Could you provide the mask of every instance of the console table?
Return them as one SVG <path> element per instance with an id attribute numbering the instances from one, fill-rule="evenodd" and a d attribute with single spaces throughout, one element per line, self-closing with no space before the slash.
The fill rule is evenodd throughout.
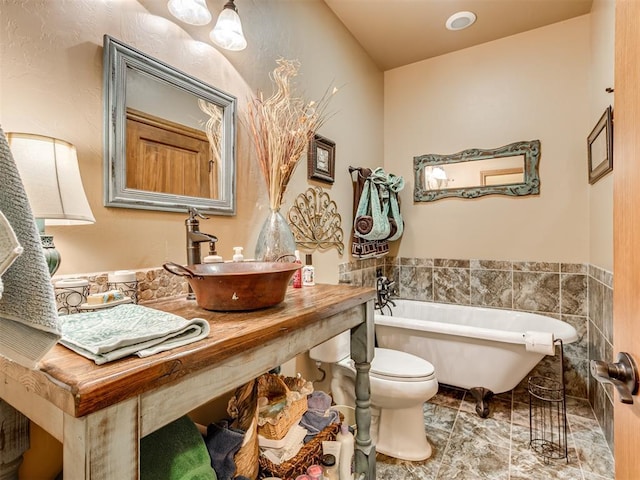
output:
<path id="1" fill-rule="evenodd" d="M 374 289 L 341 285 L 318 285 L 299 289 L 289 289 L 285 301 L 276 307 L 252 312 L 226 313 L 209 312 L 180 296 L 144 305 L 188 318 L 200 317 L 209 320 L 211 330 L 207 339 L 145 358 L 130 357 L 101 366 L 57 344 L 43 359 L 38 370 L 28 369 L 0 356 L 0 397 L 63 443 L 64 477 L 76 480 L 139 479 L 139 442 L 141 438 L 213 399 L 241 385 L 320 343 L 346 330 L 351 330 L 351 348 L 357 371 L 356 384 L 356 469 L 359 479 L 375 480 L 375 450 L 370 437 L 369 371 L 374 349 Z"/>

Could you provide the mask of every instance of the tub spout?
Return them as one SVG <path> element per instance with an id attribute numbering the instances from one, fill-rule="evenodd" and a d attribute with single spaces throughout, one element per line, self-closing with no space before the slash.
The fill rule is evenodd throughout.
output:
<path id="1" fill-rule="evenodd" d="M 395 294 L 395 281 L 390 280 L 386 277 L 381 275 L 377 277 L 376 286 L 377 296 L 375 304 L 375 308 L 382 312 L 385 307 L 389 309 L 389 315 L 392 315 L 392 311 L 389 305 L 396 306 L 394 302 L 391 300 L 391 296 Z"/>

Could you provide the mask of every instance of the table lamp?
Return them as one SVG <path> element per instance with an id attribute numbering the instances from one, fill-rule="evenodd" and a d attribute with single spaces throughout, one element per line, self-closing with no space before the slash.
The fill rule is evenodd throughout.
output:
<path id="1" fill-rule="evenodd" d="M 54 274 L 60 265 L 61 257 L 54 245 L 52 235 L 45 235 L 45 225 L 74 225 L 95 223 L 95 219 L 88 203 L 84 190 L 79 170 L 76 149 L 73 145 L 63 140 L 34 134 L 10 132 L 6 134 L 10 148 L 24 186 L 35 219 L 38 226 L 44 251 L 50 274 Z"/>

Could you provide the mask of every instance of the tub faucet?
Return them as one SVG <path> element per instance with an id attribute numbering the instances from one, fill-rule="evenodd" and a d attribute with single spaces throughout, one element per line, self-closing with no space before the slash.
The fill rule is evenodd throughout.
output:
<path id="1" fill-rule="evenodd" d="M 217 237 L 200 231 L 199 226 L 199 218 L 205 219 L 209 218 L 202 215 L 195 207 L 189 207 L 189 217 L 185 220 L 186 232 L 187 265 L 195 265 L 201 263 L 201 243 L 209 242 L 209 255 L 216 255 L 216 247 Z M 195 295 L 189 285 L 189 287 L 187 299 L 195 299 Z"/>
<path id="2" fill-rule="evenodd" d="M 389 314 L 392 315 L 392 311 L 389 304 L 395 307 L 395 303 L 391 300 L 391 296 L 395 294 L 395 282 L 382 275 L 378 275 L 376 281 L 376 286 L 377 296 L 375 304 L 375 309 L 381 310 L 382 314 L 385 307 L 389 309 Z"/>

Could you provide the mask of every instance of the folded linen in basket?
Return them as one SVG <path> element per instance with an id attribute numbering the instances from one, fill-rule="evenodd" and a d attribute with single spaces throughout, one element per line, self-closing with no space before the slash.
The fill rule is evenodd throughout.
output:
<path id="1" fill-rule="evenodd" d="M 60 343 L 73 351 L 93 360 L 99 365 L 134 354 L 140 357 L 145 357 L 206 338 L 209 332 L 209 325 L 206 320 L 198 318 L 188 320 L 173 314 L 134 304 L 125 304 L 111 308 L 92 312 L 73 314 L 61 317 L 61 326 L 62 336 Z"/>

